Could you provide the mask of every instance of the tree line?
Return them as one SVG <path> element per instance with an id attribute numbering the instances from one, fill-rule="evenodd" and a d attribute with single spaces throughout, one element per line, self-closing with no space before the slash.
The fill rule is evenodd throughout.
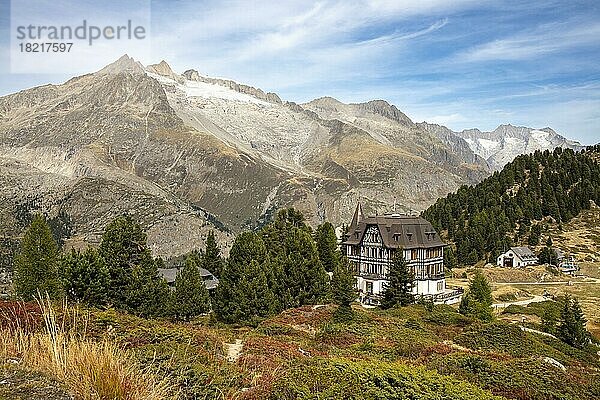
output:
<path id="1" fill-rule="evenodd" d="M 594 160 L 600 153 L 600 146 L 594 146 L 580 152 L 558 148 L 553 151 L 537 151 L 532 154 L 519 156 L 502 169 L 475 186 L 462 186 L 458 191 L 440 199 L 423 213 L 423 217 L 432 223 L 435 228 L 443 232 L 455 245 L 455 249 L 449 249 L 447 257 L 454 257 L 449 263 L 474 264 L 480 260 L 494 262 L 497 256 L 510 246 L 520 243 L 538 246 L 545 223 L 552 221 L 560 225 L 570 220 L 584 210 L 590 208 L 590 200 L 600 205 L 600 165 Z"/>
<path id="2" fill-rule="evenodd" d="M 236 237 L 227 259 L 222 258 L 214 232 L 209 232 L 204 251 L 194 251 L 176 260 L 166 261 L 180 267 L 172 290 L 158 272 L 166 266 L 165 261 L 153 257 L 147 245 L 146 233 L 129 215 L 118 217 L 107 225 L 98 248 L 90 247 L 83 251 L 62 252 L 59 247 L 45 218 L 39 214 L 34 217 L 22 240 L 20 250 L 15 259 L 14 283 L 17 295 L 24 300 L 31 300 L 39 294 L 47 293 L 51 298 L 67 297 L 71 301 L 98 307 L 110 306 L 145 317 L 166 317 L 187 320 L 212 310 L 219 320 L 228 323 L 252 323 L 288 308 L 333 301 L 340 306 L 340 315 L 351 316 L 350 304 L 355 299 L 354 280 L 346 260 L 339 251 L 333 226 L 327 222 L 321 225 L 314 231 L 305 222 L 303 215 L 295 209 L 283 209 L 277 215 L 274 221 L 255 232 L 243 232 Z M 209 295 L 199 269 L 205 268 L 219 278 L 219 286 Z"/>

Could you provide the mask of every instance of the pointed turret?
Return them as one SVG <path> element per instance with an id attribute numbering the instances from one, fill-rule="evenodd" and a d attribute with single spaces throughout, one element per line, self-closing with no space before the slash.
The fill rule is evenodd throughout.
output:
<path id="1" fill-rule="evenodd" d="M 364 216 L 361 204 L 358 201 L 357 205 L 352 221 L 350 225 L 349 230 L 355 229 L 358 225 L 364 218 Z"/>

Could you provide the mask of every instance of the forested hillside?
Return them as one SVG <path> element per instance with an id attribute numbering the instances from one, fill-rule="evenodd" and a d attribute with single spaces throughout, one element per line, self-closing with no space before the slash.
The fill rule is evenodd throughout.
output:
<path id="1" fill-rule="evenodd" d="M 440 199 L 423 213 L 424 218 L 446 234 L 447 239 L 456 244 L 456 257 L 461 264 L 473 264 L 482 259 L 494 260 L 505 248 L 518 243 L 524 243 L 533 246 L 537 245 L 545 224 L 552 223 L 561 224 L 570 220 L 582 210 L 590 208 L 591 202 L 600 203 L 600 165 L 597 161 L 600 155 L 600 144 L 579 152 L 558 148 L 552 152 L 546 151 L 520 156 L 484 181 L 474 186 L 463 186 L 457 192 Z"/>

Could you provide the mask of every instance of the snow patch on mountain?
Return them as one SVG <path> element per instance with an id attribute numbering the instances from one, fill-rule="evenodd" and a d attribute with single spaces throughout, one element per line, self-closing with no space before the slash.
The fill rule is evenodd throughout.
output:
<path id="1" fill-rule="evenodd" d="M 498 170 L 518 156 L 522 154 L 526 154 L 534 152 L 538 150 L 552 150 L 557 147 L 570 148 L 575 150 L 579 150 L 583 148 L 580 143 L 569 140 L 549 128 L 537 129 L 507 125 L 502 125 L 490 132 L 483 132 L 477 129 L 465 130 L 461 132 L 455 132 L 456 135 L 464 139 L 475 153 L 484 158 L 492 168 Z"/>
<path id="2" fill-rule="evenodd" d="M 186 97 L 216 98 L 224 100 L 257 104 L 269 107 L 272 104 L 247 94 L 241 93 L 219 85 L 195 81 L 184 79 L 182 84 L 170 78 L 150 72 L 147 72 L 148 76 L 153 78 L 164 84 L 174 85 L 181 92 L 185 93 Z"/>

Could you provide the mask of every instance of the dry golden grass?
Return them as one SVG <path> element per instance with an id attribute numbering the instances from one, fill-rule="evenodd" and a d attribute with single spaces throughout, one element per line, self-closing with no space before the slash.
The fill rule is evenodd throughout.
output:
<path id="1" fill-rule="evenodd" d="M 59 323 L 54 310 L 48 300 L 42 303 L 45 327 L 43 332 L 28 332 L 20 326 L 0 328 L 0 362 L 5 362 L 9 359 L 17 359 L 23 368 L 47 374 L 63 382 L 76 399 L 127 400 L 155 400 L 168 398 L 168 382 L 144 371 L 140 371 L 122 348 L 107 340 L 98 342 L 86 338 L 84 333 L 77 333 L 66 327 L 65 323 Z"/>

